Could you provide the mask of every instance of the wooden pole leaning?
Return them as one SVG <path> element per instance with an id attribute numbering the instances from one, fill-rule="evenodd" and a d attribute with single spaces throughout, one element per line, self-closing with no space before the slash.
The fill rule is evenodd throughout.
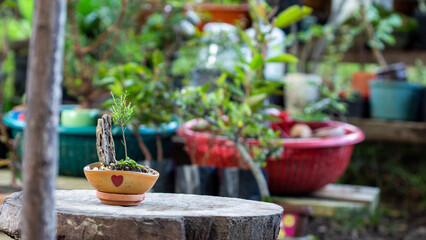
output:
<path id="1" fill-rule="evenodd" d="M 27 101 L 26 120 L 26 127 L 24 132 L 23 173 L 23 208 L 22 239 L 56 239 L 56 218 L 54 196 L 55 185 L 57 173 L 58 149 L 58 132 L 60 105 L 62 94 L 61 90 L 63 59 L 64 36 L 66 17 L 66 0 L 35 0 L 32 27 L 32 35 L 30 40 L 29 61 L 26 90 Z"/>

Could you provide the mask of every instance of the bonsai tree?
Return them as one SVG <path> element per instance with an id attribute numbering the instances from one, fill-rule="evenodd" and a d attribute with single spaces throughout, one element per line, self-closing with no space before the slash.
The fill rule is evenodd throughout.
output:
<path id="1" fill-rule="evenodd" d="M 167 75 L 163 55 L 159 50 L 155 50 L 152 54 L 151 62 L 153 63 L 152 70 L 147 67 L 133 63 L 128 63 L 123 65 L 119 65 L 112 68 L 103 73 L 104 77 L 102 81 L 113 93 L 119 93 L 125 90 L 127 91 L 130 101 L 134 107 L 134 111 L 135 117 L 131 124 L 133 133 L 137 138 L 140 148 L 146 160 L 149 161 L 153 160 L 152 154 L 146 145 L 143 138 L 139 132 L 139 128 L 142 124 L 155 129 L 155 137 L 157 149 L 157 160 L 161 161 L 164 157 L 161 136 L 161 132 L 165 125 L 169 123 L 173 120 L 173 105 L 174 107 L 173 95 L 171 87 L 171 79 Z"/>
<path id="2" fill-rule="evenodd" d="M 270 94 L 276 92 L 277 87 L 283 84 L 282 82 L 266 81 L 264 74 L 264 65 L 268 62 L 297 62 L 297 58 L 288 54 L 283 54 L 269 59 L 265 58 L 266 46 L 268 40 L 267 36 L 273 26 L 280 27 L 285 27 L 301 19 L 311 11 L 305 7 L 294 6 L 279 14 L 277 18 L 272 18 L 267 13 L 265 3 L 258 3 L 254 1 L 249 1 L 255 31 L 255 39 L 250 39 L 245 32 L 240 31 L 240 39 L 251 49 L 251 60 L 241 59 L 234 72 L 224 73 L 215 83 L 215 89 L 210 84 L 199 87 L 183 89 L 178 98 L 179 113 L 186 119 L 201 119 L 207 122 L 207 128 L 212 134 L 223 135 L 229 138 L 237 149 L 244 164 L 249 166 L 258 184 L 263 200 L 269 200 L 270 195 L 266 181 L 260 169 L 266 158 L 280 153 L 282 142 L 279 138 L 280 133 L 269 128 L 266 122 L 275 120 L 265 110 L 271 106 L 265 101 Z M 256 138 L 260 141 L 258 146 L 248 144 L 248 138 Z M 261 30 L 262 25 L 270 26 L 267 31 Z"/>
<path id="3" fill-rule="evenodd" d="M 111 111 L 113 115 L 113 121 L 115 125 L 119 125 L 121 128 L 122 133 L 123 137 L 123 143 L 125 151 L 125 160 L 127 160 L 128 159 L 127 150 L 124 127 L 129 121 L 133 115 L 134 107 L 131 106 L 131 103 L 128 104 L 126 103 L 127 93 L 123 94 L 125 95 L 121 95 L 119 99 L 116 99 L 112 93 L 112 97 L 115 104 L 111 107 Z"/>
<path id="4" fill-rule="evenodd" d="M 134 107 L 131 106 L 131 103 L 127 103 L 127 94 L 125 93 L 118 98 L 117 98 L 112 94 L 113 101 L 114 103 L 111 108 L 113 122 L 115 125 L 119 125 L 122 131 L 123 139 L 123 143 L 125 150 L 125 158 L 117 161 L 115 157 L 115 149 L 114 142 L 112 138 L 111 129 L 111 118 L 109 115 L 105 114 L 102 118 L 98 120 L 97 133 L 97 147 L 99 159 L 102 164 L 101 169 L 120 170 L 127 171 L 148 172 L 147 169 L 140 166 L 133 160 L 127 156 L 127 148 L 125 134 L 125 127 L 127 123 L 131 120 L 133 113 Z"/>

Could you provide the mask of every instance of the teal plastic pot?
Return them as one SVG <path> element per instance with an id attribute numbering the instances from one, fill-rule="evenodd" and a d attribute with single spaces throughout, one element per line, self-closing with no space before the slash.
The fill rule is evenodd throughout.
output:
<path id="1" fill-rule="evenodd" d="M 372 117 L 381 119 L 396 120 L 411 121 L 416 119 L 418 114 L 420 103 L 422 87 L 420 85 L 406 82 L 384 80 L 379 81 L 370 81 L 371 96 L 370 97 L 370 112 Z"/>
<path id="2" fill-rule="evenodd" d="M 72 127 L 60 126 L 59 129 L 60 138 L 59 139 L 59 175 L 84 176 L 83 169 L 88 164 L 99 161 L 97 156 L 96 145 L 96 126 Z M 25 127 L 25 121 L 17 118 L 20 113 L 12 110 L 5 115 L 3 119 L 4 124 L 12 129 L 12 136 L 15 137 L 18 133 L 23 131 Z M 168 124 L 164 125 L 161 131 L 162 141 L 165 157 L 168 157 L 172 144 L 171 137 L 175 132 L 178 127 L 177 122 L 171 122 Z M 139 146 L 136 138 L 128 128 L 125 131 L 129 157 L 137 161 L 142 161 L 144 158 Z M 155 140 L 155 130 L 144 126 L 140 126 L 139 130 L 147 146 L 155 159 L 157 154 Z M 122 142 L 122 133 L 120 127 L 114 127 L 112 131 L 115 143 L 117 159 L 124 159 L 124 148 Z M 63 109 L 69 107 L 63 107 Z M 21 148 L 23 142 L 20 145 Z"/>

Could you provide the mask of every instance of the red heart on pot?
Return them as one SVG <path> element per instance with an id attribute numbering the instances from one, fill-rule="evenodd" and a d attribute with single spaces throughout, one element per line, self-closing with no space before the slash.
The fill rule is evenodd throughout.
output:
<path id="1" fill-rule="evenodd" d="M 112 183 L 117 187 L 118 187 L 123 183 L 123 179 L 124 179 L 122 175 L 112 175 L 111 178 Z"/>

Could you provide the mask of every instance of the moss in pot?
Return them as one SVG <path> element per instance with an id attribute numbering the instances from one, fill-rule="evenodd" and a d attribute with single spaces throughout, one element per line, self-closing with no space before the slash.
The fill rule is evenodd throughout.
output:
<path id="1" fill-rule="evenodd" d="M 148 167 L 144 166 L 138 164 L 127 156 L 127 149 L 124 131 L 124 127 L 131 118 L 133 113 L 133 107 L 126 103 L 126 93 L 118 99 L 114 98 L 114 105 L 111 109 L 113 116 L 113 122 L 121 127 L 123 134 L 123 142 L 125 150 L 125 159 L 120 160 L 116 160 L 115 155 L 115 147 L 111 131 L 111 127 L 112 123 L 111 116 L 105 114 L 98 120 L 97 131 L 97 143 L 96 143 L 99 162 L 87 165 L 84 169 L 85 176 L 88 180 L 97 190 L 97 197 L 105 204 L 127 206 L 132 206 L 137 205 L 145 199 L 145 192 L 152 188 L 159 176 L 158 172 Z"/>

